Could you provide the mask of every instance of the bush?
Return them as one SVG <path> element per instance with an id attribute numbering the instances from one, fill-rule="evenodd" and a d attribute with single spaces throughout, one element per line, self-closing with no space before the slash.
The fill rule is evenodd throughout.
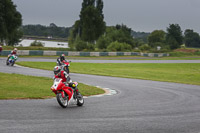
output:
<path id="1" fill-rule="evenodd" d="M 151 49 L 151 48 L 148 44 L 144 44 L 140 46 L 139 45 L 139 49 L 142 51 L 147 51 Z"/>
<path id="2" fill-rule="evenodd" d="M 110 45 L 108 45 L 107 49 L 111 51 L 131 51 L 132 49 L 131 45 L 125 43 L 121 43 L 117 41 L 110 43 Z"/>
<path id="3" fill-rule="evenodd" d="M 30 46 L 31 46 L 44 47 L 44 43 L 43 43 L 39 41 L 35 40 L 36 41 L 32 42 Z"/>
<path id="4" fill-rule="evenodd" d="M 108 45 L 110 42 L 111 41 L 107 40 L 104 36 L 101 36 L 97 41 L 97 47 L 100 49 L 106 49 Z"/>
<path id="5" fill-rule="evenodd" d="M 85 49 L 87 49 L 87 44 L 84 40 L 83 42 L 80 38 L 76 38 L 78 39 L 74 42 L 75 48 L 77 51 L 81 51 Z"/>
<path id="6" fill-rule="evenodd" d="M 44 43 L 43 43 L 39 41 L 36 40 L 29 45 L 31 46 L 44 47 Z"/>
<path id="7" fill-rule="evenodd" d="M 94 51 L 95 49 L 95 45 L 91 43 L 88 43 L 87 45 L 87 49 L 91 51 Z"/>

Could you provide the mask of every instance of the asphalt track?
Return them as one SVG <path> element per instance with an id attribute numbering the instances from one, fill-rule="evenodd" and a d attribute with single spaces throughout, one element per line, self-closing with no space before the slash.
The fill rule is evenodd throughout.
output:
<path id="1" fill-rule="evenodd" d="M 59 106 L 56 99 L 36 100 L 0 100 L 0 133 L 22 133 L 26 132 L 41 133 L 47 132 L 54 133 L 60 132 L 79 133 L 95 133 L 93 132 L 102 133 L 200 133 L 200 86 L 163 82 L 152 81 L 132 79 L 111 77 L 100 76 L 81 74 L 77 74 L 71 73 L 71 78 L 76 81 L 96 86 L 100 86 L 104 88 L 110 88 L 116 90 L 118 94 L 110 96 L 97 97 L 87 98 L 83 107 L 70 106 L 69 108 L 64 109 Z M 4 58 L 0 58 L 0 72 L 13 73 L 18 73 L 28 75 L 52 77 L 53 73 L 49 71 L 28 68 L 18 67 L 6 67 Z"/>

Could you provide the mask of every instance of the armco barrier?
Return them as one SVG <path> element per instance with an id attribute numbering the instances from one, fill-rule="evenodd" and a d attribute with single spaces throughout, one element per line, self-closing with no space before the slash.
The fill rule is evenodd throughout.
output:
<path id="1" fill-rule="evenodd" d="M 33 50 L 18 50 L 18 55 L 32 55 L 30 56 L 38 55 L 42 55 L 40 56 L 44 55 L 51 56 L 49 55 L 60 56 L 61 54 L 65 54 L 67 56 L 137 56 L 154 57 L 158 57 L 169 56 L 169 54 L 165 53 L 148 53 L 132 52 L 80 52 L 64 51 L 49 51 Z M 12 51 L 2 51 L 1 55 L 3 56 L 7 56 Z"/>
<path id="2" fill-rule="evenodd" d="M 60 56 L 61 54 L 65 54 L 67 57 L 69 55 L 67 51 L 56 51 L 56 55 Z"/>
<path id="3" fill-rule="evenodd" d="M 47 55 L 51 56 L 52 55 L 56 55 L 56 51 L 45 51 L 44 50 L 43 55 Z M 59 55 L 60 55 L 60 54 L 59 53 Z"/>
<path id="4" fill-rule="evenodd" d="M 2 51 L 1 54 L 2 56 L 6 56 L 10 54 L 12 52 L 8 51 Z"/>
<path id="5" fill-rule="evenodd" d="M 18 55 L 29 55 L 29 50 L 18 50 L 17 54 L 18 52 Z"/>
<path id="6" fill-rule="evenodd" d="M 90 52 L 90 56 L 100 56 L 100 52 Z"/>
<path id="7" fill-rule="evenodd" d="M 34 55 L 32 56 L 37 55 L 44 55 L 44 52 L 39 50 L 32 50 L 34 51 L 29 51 L 29 55 Z"/>

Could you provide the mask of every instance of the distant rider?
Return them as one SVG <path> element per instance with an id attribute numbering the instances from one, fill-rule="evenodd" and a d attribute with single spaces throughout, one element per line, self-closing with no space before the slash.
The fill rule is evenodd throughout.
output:
<path id="1" fill-rule="evenodd" d="M 59 58 L 57 58 L 57 62 L 59 66 L 61 66 L 63 61 L 65 61 L 65 56 L 64 58 L 65 54 L 61 54 Z"/>
<path id="2" fill-rule="evenodd" d="M 8 55 L 7 62 L 9 60 L 10 56 L 15 55 L 17 55 L 17 48 L 14 48 L 14 50 L 10 52 L 12 53 Z"/>
<path id="3" fill-rule="evenodd" d="M 76 92 L 78 96 L 79 94 L 79 90 L 78 89 L 72 81 L 68 74 L 63 70 L 62 70 L 60 66 L 55 66 L 54 69 L 54 75 L 55 73 L 54 78 L 61 78 L 63 83 L 67 86 L 72 87 Z"/>
<path id="4" fill-rule="evenodd" d="M 62 67 L 62 71 L 63 70 L 68 73 L 66 74 L 69 74 L 69 67 L 68 69 L 69 65 L 65 65 L 65 63 L 69 61 L 65 60 L 65 55 L 63 54 L 58 58 L 57 59 L 57 65 Z"/>

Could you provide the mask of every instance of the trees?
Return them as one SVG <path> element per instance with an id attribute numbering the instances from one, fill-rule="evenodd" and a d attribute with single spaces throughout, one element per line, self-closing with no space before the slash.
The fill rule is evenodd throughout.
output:
<path id="1" fill-rule="evenodd" d="M 22 33 L 19 29 L 22 23 L 22 17 L 20 13 L 16 9 L 16 4 L 15 6 L 11 0 L 1 0 L 0 3 L 0 40 L 1 42 L 5 41 L 8 45 L 13 45 L 18 42 L 22 35 Z"/>
<path id="2" fill-rule="evenodd" d="M 105 34 L 100 37 L 97 41 L 97 47 L 100 49 L 106 49 L 108 46 L 109 45 L 113 42 L 119 42 L 117 43 L 113 43 L 113 45 L 116 44 L 120 43 L 124 44 L 128 44 L 132 47 L 130 49 L 134 48 L 135 46 L 134 40 L 132 36 L 131 35 L 131 29 L 127 27 L 128 26 L 121 24 L 123 25 L 117 25 L 114 27 L 115 26 L 109 27 L 107 27 L 106 30 Z"/>
<path id="3" fill-rule="evenodd" d="M 132 49 L 131 45 L 130 45 L 126 43 L 121 43 L 117 41 L 110 43 L 107 48 L 109 51 L 130 51 Z"/>
<path id="4" fill-rule="evenodd" d="M 158 46 L 158 45 L 162 45 L 163 46 L 164 45 L 165 37 L 166 33 L 162 30 L 157 30 L 153 31 L 148 37 L 148 40 L 149 46 L 154 47 L 154 48 Z"/>
<path id="5" fill-rule="evenodd" d="M 23 30 L 24 35 L 33 36 L 51 36 L 55 38 L 57 37 L 58 38 L 67 38 L 69 35 L 69 29 L 70 31 L 71 27 L 61 27 L 57 26 L 53 23 L 49 23 L 51 24 L 49 26 L 39 25 L 40 24 L 34 25 L 25 25 L 21 27 L 22 32 Z"/>
<path id="6" fill-rule="evenodd" d="M 183 37 L 182 33 L 181 28 L 178 24 L 170 24 L 168 28 L 167 29 L 166 41 L 170 47 L 171 49 L 175 49 L 180 47 L 182 45 L 183 41 Z"/>
<path id="7" fill-rule="evenodd" d="M 81 11 L 79 17 L 80 15 L 80 20 L 77 20 L 74 25 L 71 34 L 73 35 L 70 35 L 71 39 L 71 40 L 75 40 L 77 37 L 78 36 L 84 41 L 94 43 L 105 31 L 106 26 L 105 25 L 103 11 L 103 1 L 101 0 L 83 0 L 82 7 Z"/>
<path id="8" fill-rule="evenodd" d="M 189 29 L 186 29 L 184 33 L 184 37 L 185 45 L 188 47 L 200 47 L 200 37 L 198 33 L 193 31 L 194 30 Z"/>

